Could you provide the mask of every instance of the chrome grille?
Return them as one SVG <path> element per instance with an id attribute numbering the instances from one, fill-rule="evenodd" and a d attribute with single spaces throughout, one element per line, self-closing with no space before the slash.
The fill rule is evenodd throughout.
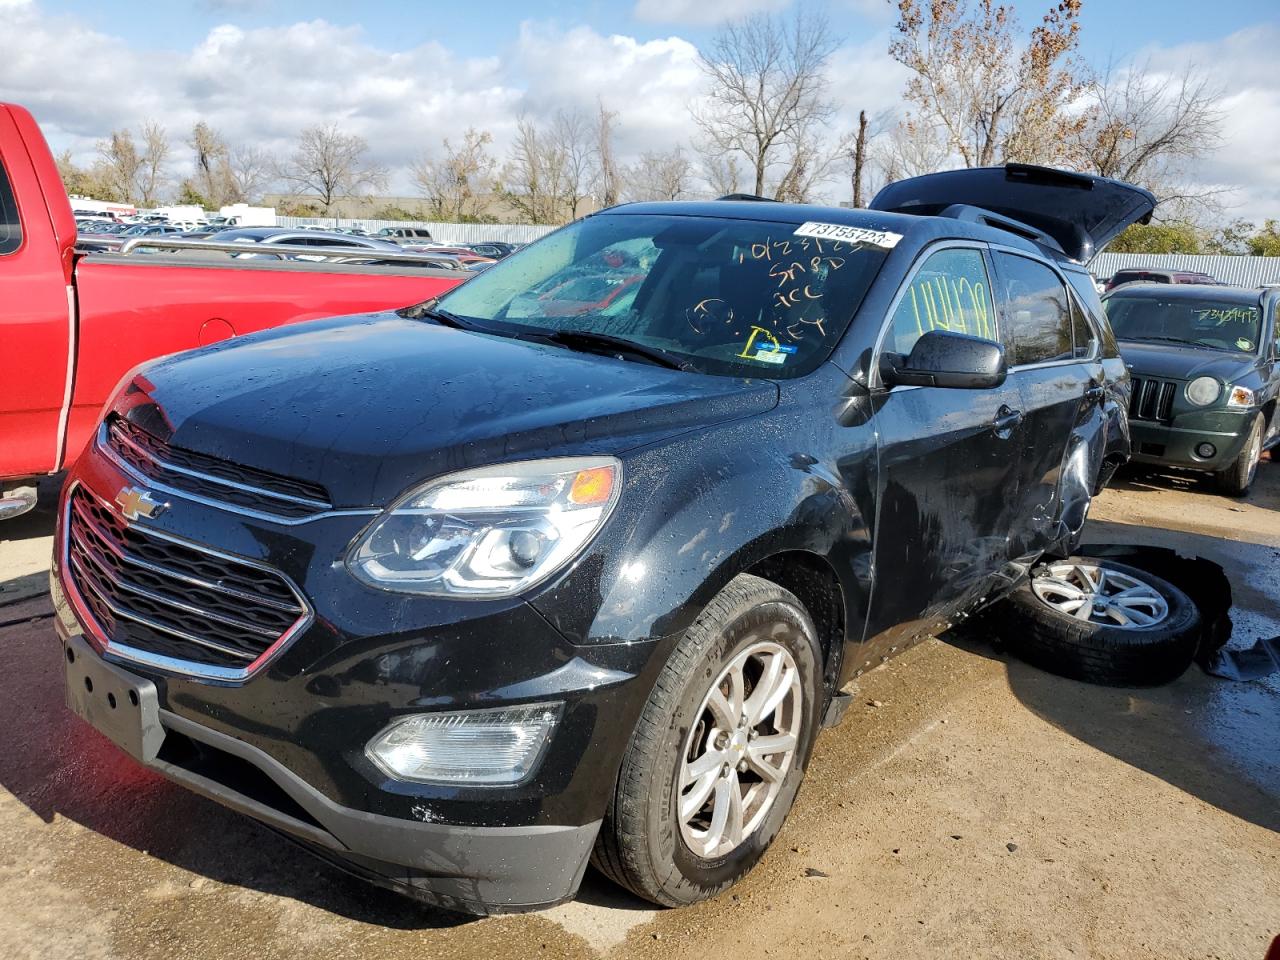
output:
<path id="1" fill-rule="evenodd" d="M 1129 415 L 1131 419 L 1167 422 L 1171 419 L 1172 407 L 1178 385 L 1177 381 L 1134 377 L 1131 380 L 1131 394 Z"/>
<path id="2" fill-rule="evenodd" d="M 243 679 L 309 618 L 309 609 L 288 581 L 279 572 L 181 541 L 145 527 L 126 523 L 115 510 L 78 485 L 69 495 L 64 529 L 66 574 L 95 621 L 109 647 L 122 656 L 168 667 L 156 658 L 181 662 L 186 672 L 228 680 Z"/>
<path id="3" fill-rule="evenodd" d="M 141 479 L 147 480 L 221 504 L 228 504 L 261 513 L 293 519 L 312 516 L 332 508 L 327 492 L 321 485 L 279 475 L 175 447 L 120 416 L 113 413 L 104 424 L 102 442 L 109 455 Z"/>

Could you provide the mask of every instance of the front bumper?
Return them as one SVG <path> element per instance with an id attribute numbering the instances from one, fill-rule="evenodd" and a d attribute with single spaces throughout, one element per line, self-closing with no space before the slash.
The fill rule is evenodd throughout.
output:
<path id="1" fill-rule="evenodd" d="M 1184 414 L 1176 417 L 1168 424 L 1136 419 L 1130 421 L 1132 444 L 1131 460 L 1135 462 L 1164 465 L 1207 472 L 1216 472 L 1227 468 L 1240 454 L 1244 446 L 1255 411 L 1227 412 L 1216 411 Z M 1216 451 L 1212 457 L 1201 457 L 1195 449 L 1203 443 L 1212 444 Z"/>
<path id="2" fill-rule="evenodd" d="M 107 651 L 58 551 L 51 580 L 59 635 L 84 669 L 99 671 L 95 689 L 147 689 L 155 702 L 155 720 L 148 747 L 121 744 L 141 763 L 206 796 L 265 822 L 356 873 L 445 907 L 479 913 L 530 910 L 564 901 L 576 892 L 633 727 L 661 664 L 660 642 L 574 646 L 526 602 L 449 603 L 374 590 L 356 583 L 340 560 L 369 516 L 335 516 L 284 526 L 175 496 L 161 518 L 139 522 L 280 569 L 306 594 L 315 615 L 269 662 L 243 682 L 220 682 L 127 661 Z M 410 783 L 386 777 L 363 753 L 368 740 L 400 715 L 553 701 L 564 704 L 561 720 L 537 771 L 526 781 L 510 787 Z M 86 452 L 70 477 L 108 503 L 129 479 L 107 460 Z M 76 710 L 110 737 L 107 708 Z M 62 510 L 57 541 L 65 545 L 66 509 Z"/>
<path id="3" fill-rule="evenodd" d="M 600 822 L 571 826 L 477 827 L 399 819 L 339 806 L 262 750 L 162 709 L 156 709 L 135 739 L 112 728 L 109 714 L 121 714 L 155 700 L 155 684 L 101 660 L 82 637 L 61 631 L 68 667 L 67 693 L 73 709 L 128 751 L 139 763 L 190 789 L 297 839 L 317 854 L 368 879 L 446 908 L 481 914 L 521 911 L 545 907 L 571 898 L 579 886 Z"/>

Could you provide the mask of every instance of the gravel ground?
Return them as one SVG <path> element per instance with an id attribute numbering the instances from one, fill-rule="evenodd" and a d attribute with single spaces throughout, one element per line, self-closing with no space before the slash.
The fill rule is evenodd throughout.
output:
<path id="1" fill-rule="evenodd" d="M 45 960 L 112 958 L 358 958 L 803 956 L 853 958 L 1262 958 L 1280 924 L 1280 679 L 1236 685 L 1193 671 L 1156 691 L 1103 689 L 1054 678 L 1009 660 L 984 643 L 928 641 L 864 678 L 844 724 L 822 736 L 793 817 L 760 867 L 729 895 L 688 910 L 655 912 L 590 875 L 578 901 L 541 914 L 478 921 L 429 910 L 359 884 L 309 858 L 270 832 L 140 770 L 64 709 L 55 641 L 43 592 L 53 520 L 46 509 L 0 527 L 0 786 L 0 957 Z M 1280 633 L 1280 466 L 1262 465 L 1258 487 L 1245 502 L 1219 498 L 1194 481 L 1136 476 L 1124 477 L 1095 504 L 1090 539 L 1175 546 L 1222 563 L 1234 583 L 1236 645 Z"/>

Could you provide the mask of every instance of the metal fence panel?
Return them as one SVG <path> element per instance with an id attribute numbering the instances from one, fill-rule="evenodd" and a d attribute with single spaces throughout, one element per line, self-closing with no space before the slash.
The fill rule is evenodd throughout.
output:
<path id="1" fill-rule="evenodd" d="M 1194 271 L 1208 274 L 1222 282 L 1243 287 L 1255 287 L 1267 283 L 1280 283 L 1280 257 L 1169 254 L 1153 255 L 1102 252 L 1090 262 L 1089 269 L 1097 278 L 1107 279 L 1120 269 L 1144 269 Z"/>
<path id="2" fill-rule="evenodd" d="M 356 227 L 372 233 L 386 227 L 416 227 L 430 230 L 433 240 L 438 242 L 463 243 L 498 241 L 526 243 L 537 239 L 557 228 L 547 225 L 455 223 L 339 218 L 292 217 L 277 217 L 278 225 L 290 229 L 314 226 L 328 229 Z"/>

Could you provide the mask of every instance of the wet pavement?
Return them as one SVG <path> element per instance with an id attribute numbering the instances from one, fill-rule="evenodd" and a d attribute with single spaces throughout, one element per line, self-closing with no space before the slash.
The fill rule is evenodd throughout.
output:
<path id="1" fill-rule="evenodd" d="M 692 909 L 656 912 L 590 874 L 578 901 L 541 914 L 478 920 L 430 910 L 344 877 L 263 828 L 140 770 L 63 707 L 59 661 L 43 589 L 53 520 L 46 509 L 0 528 L 0 903 L 0 956 L 7 958 L 358 958 L 659 956 L 954 957 L 1262 958 L 1280 921 L 1280 678 L 1241 684 L 1211 678 L 1194 668 L 1170 686 L 1151 690 L 1106 689 L 1062 680 L 1009 660 L 984 641 L 927 641 L 864 678 L 844 724 L 821 737 L 794 815 L 759 868 L 731 893 Z M 1234 647 L 1280 633 L 1280 465 L 1263 464 L 1255 491 L 1243 502 L 1219 498 L 1195 480 L 1126 475 L 1096 503 L 1087 539 L 1169 546 L 1223 564 L 1234 586 Z"/>

